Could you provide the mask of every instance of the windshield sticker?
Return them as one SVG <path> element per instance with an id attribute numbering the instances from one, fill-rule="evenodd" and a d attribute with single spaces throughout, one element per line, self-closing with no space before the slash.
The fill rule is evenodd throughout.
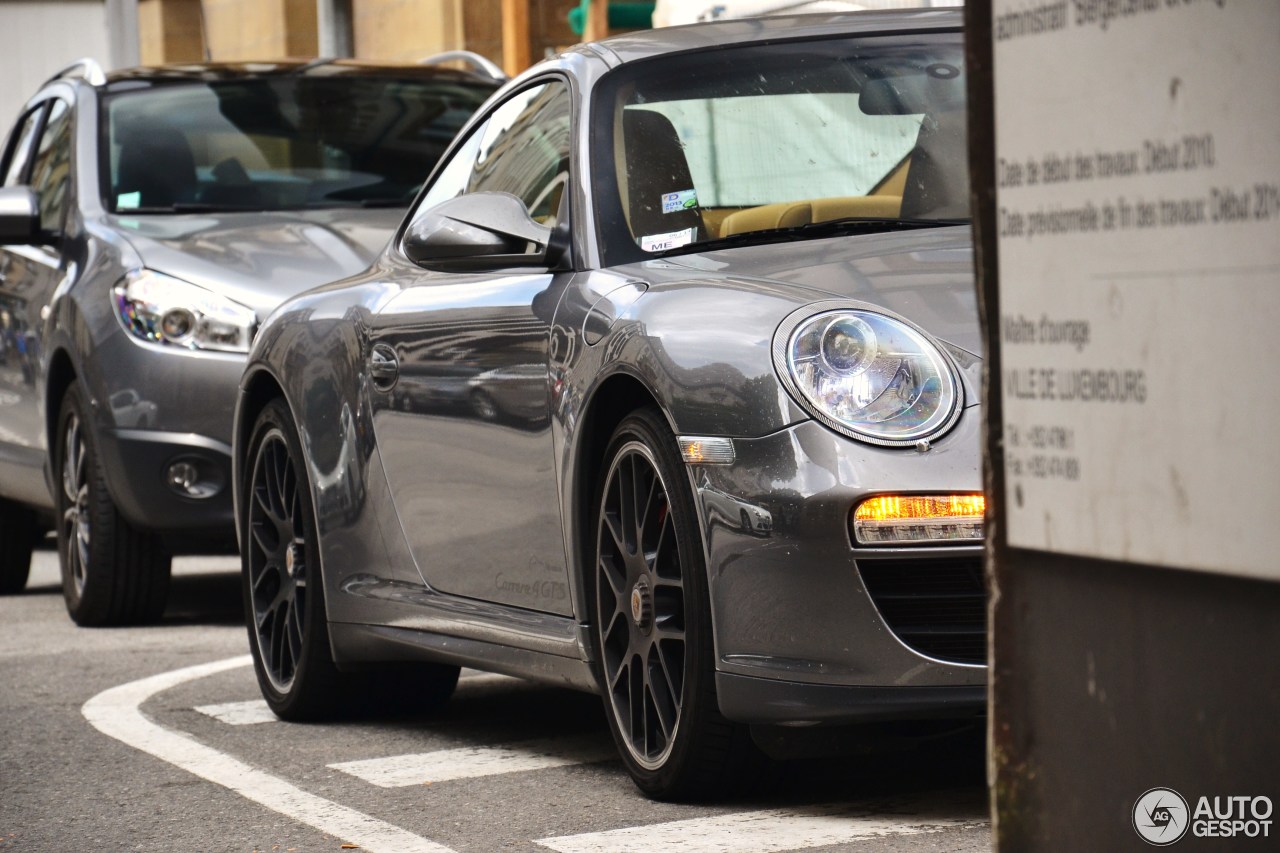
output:
<path id="1" fill-rule="evenodd" d="M 641 246 L 644 251 L 651 252 L 658 252 L 683 246 L 693 242 L 695 235 L 695 229 L 691 227 L 680 231 L 641 237 Z"/>
<path id="2" fill-rule="evenodd" d="M 663 194 L 661 198 L 663 214 L 696 208 L 698 204 L 694 188 L 687 190 Z"/>
<path id="3" fill-rule="evenodd" d="M 138 208 L 140 206 L 141 194 L 140 190 L 134 192 L 122 193 L 117 196 L 116 205 L 117 210 Z"/>

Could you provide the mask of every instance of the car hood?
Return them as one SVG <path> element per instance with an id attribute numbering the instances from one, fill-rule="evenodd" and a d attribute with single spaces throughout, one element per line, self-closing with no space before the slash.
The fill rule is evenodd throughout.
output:
<path id="1" fill-rule="evenodd" d="M 835 298 L 856 300 L 885 308 L 919 325 L 933 336 L 978 356 L 984 352 L 977 308 L 970 228 L 961 226 L 745 246 L 643 262 L 643 277 L 658 285 L 721 280 L 727 286 L 747 287 L 753 291 L 768 290 L 778 297 L 801 304 Z"/>
<path id="2" fill-rule="evenodd" d="M 342 209 L 323 210 L 134 216 L 120 215 L 108 218 L 113 228 L 130 242 L 145 267 L 212 289 L 255 310 L 262 319 L 286 298 L 323 283 L 350 276 L 366 268 L 387 243 L 405 214 L 401 209 Z"/>

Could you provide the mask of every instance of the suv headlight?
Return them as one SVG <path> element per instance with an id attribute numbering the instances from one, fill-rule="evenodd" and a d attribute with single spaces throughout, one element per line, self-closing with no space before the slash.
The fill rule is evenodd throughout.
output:
<path id="1" fill-rule="evenodd" d="M 908 445 L 941 432 L 952 425 L 960 413 L 959 386 L 948 360 L 922 332 L 902 321 L 871 310 L 839 309 L 814 313 L 796 312 L 776 331 L 773 349 L 774 362 L 782 379 L 799 403 L 819 420 L 847 436 L 875 444 L 891 446 Z"/>
<path id="2" fill-rule="evenodd" d="M 137 338 L 154 344 L 178 346 L 189 349 L 242 353 L 248 352 L 256 324 L 256 315 L 253 310 L 202 287 L 149 269 L 140 269 L 130 273 L 113 288 L 113 300 L 117 315 L 126 330 Z"/>

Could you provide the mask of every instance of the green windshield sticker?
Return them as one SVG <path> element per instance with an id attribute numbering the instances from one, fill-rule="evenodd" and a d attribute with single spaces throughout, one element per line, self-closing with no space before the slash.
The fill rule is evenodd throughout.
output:
<path id="1" fill-rule="evenodd" d="M 141 194 L 139 190 L 134 192 L 122 193 L 117 196 L 116 203 L 116 209 L 119 210 L 136 208 L 140 206 Z"/>
<path id="2" fill-rule="evenodd" d="M 694 188 L 687 190 L 663 194 L 661 198 L 663 214 L 696 208 L 698 204 Z"/>

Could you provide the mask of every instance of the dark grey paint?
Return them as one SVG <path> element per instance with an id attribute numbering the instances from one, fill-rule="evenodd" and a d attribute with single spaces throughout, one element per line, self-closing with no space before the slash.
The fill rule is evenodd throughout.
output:
<path id="1" fill-rule="evenodd" d="M 853 549 L 848 534 L 848 511 L 862 495 L 885 491 L 980 491 L 978 384 L 980 350 L 968 229 L 957 227 L 723 250 L 600 269 L 591 192 L 584 177 L 591 87 L 616 62 L 673 50 L 798 35 L 958 26 L 954 13 L 751 21 L 647 34 L 574 50 L 517 78 L 490 103 L 548 73 L 567 74 L 578 102 L 571 189 L 574 270 L 447 273 L 417 267 L 394 242 L 368 271 L 289 301 L 261 330 L 243 381 L 236 423 L 236 464 L 242 468 L 248 430 L 265 398 L 282 394 L 301 428 L 315 501 L 334 654 L 342 662 L 426 656 L 593 689 L 583 578 L 591 566 L 584 526 L 594 494 L 587 450 L 608 437 L 592 432 L 598 401 L 625 387 L 636 405 L 653 398 L 677 433 L 734 437 L 739 460 L 731 466 L 689 466 L 687 476 L 699 504 L 712 596 L 718 679 L 737 719 L 855 720 L 858 691 L 877 687 L 876 701 L 906 713 L 973 713 L 979 708 L 986 668 L 933 661 L 903 646 L 887 628 L 858 581 L 857 560 L 943 554 L 938 549 Z M 787 394 L 774 371 L 769 349 L 779 321 L 799 307 L 835 299 L 904 315 L 943 343 L 963 380 L 963 415 L 928 451 L 876 447 L 843 438 L 814 421 Z M 544 395 L 546 409 L 532 417 L 486 418 L 463 399 L 495 362 L 507 369 L 524 366 L 525 395 Z M 391 348 L 399 375 L 390 391 L 374 387 L 369 366 L 374 347 Z M 768 712 L 742 704 L 760 678 L 772 685 Z M 969 557 L 981 550 L 971 545 L 949 550 Z M 789 712 L 779 696 L 797 697 Z"/>

